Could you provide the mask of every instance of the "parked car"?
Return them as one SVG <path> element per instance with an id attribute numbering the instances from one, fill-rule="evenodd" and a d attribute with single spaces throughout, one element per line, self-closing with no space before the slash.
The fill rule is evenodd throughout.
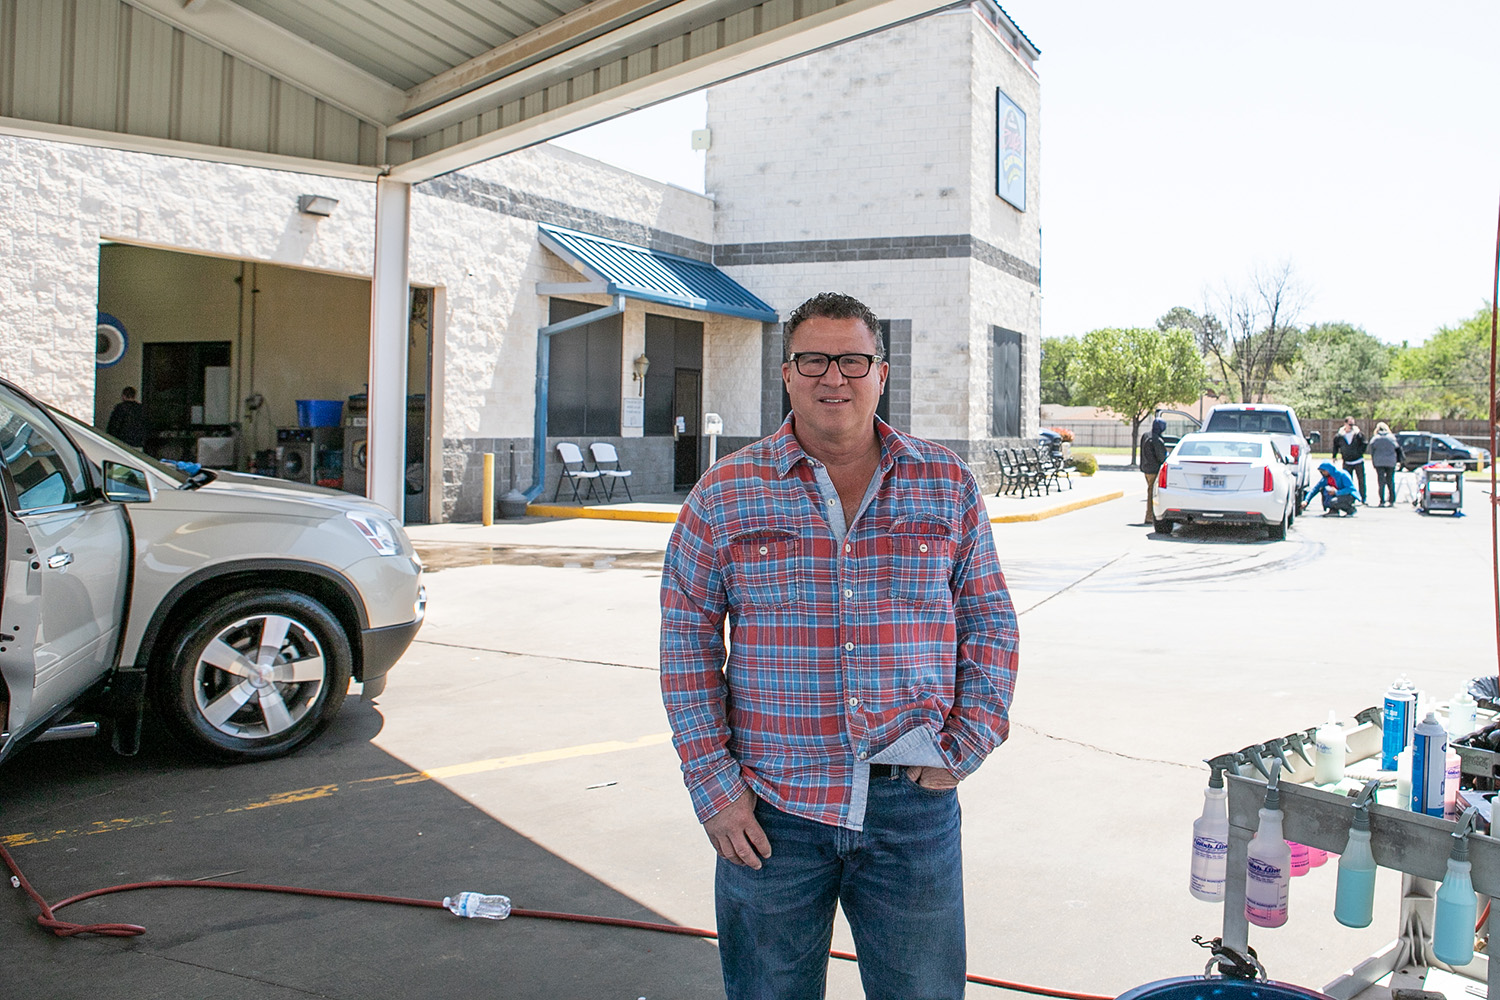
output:
<path id="1" fill-rule="evenodd" d="M 107 726 L 119 751 L 135 752 L 149 696 L 170 732 L 195 751 L 230 761 L 271 757 L 292 751 L 314 737 L 339 710 L 352 678 L 361 681 L 363 697 L 374 697 L 423 622 L 425 602 L 420 563 L 400 524 L 378 505 L 350 494 L 263 477 L 168 467 L 0 381 L 0 541 L 6 560 L 0 616 L 0 760 L 32 740 L 92 734 Z"/>
<path id="2" fill-rule="evenodd" d="M 1296 488 L 1294 501 L 1297 515 L 1303 512 L 1304 497 L 1316 477 L 1311 445 L 1320 442 L 1320 434 L 1315 431 L 1305 436 L 1294 408 L 1281 404 L 1259 403 L 1230 403 L 1212 407 L 1202 429 L 1207 432 L 1266 434 L 1275 442 L 1279 453 L 1290 460 L 1294 467 Z"/>
<path id="3" fill-rule="evenodd" d="M 1403 467 L 1408 471 L 1433 462 L 1446 462 L 1454 464 L 1463 464 L 1466 468 L 1479 469 L 1489 466 L 1491 459 L 1489 449 L 1467 446 L 1451 435 L 1418 431 L 1399 431 L 1396 436 L 1402 452 Z"/>
<path id="4" fill-rule="evenodd" d="M 1170 454 L 1157 477 L 1153 513 L 1156 533 L 1169 534 L 1177 523 L 1216 523 L 1266 526 L 1273 541 L 1284 539 L 1297 514 L 1296 461 L 1282 453 L 1273 437 L 1253 434 L 1199 432 L 1185 435 Z"/>

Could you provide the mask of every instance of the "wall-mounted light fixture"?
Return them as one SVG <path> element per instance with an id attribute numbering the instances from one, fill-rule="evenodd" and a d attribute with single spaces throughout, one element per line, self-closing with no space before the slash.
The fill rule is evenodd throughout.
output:
<path id="1" fill-rule="evenodd" d="M 643 353 L 634 359 L 633 364 L 633 380 L 641 383 L 638 394 L 643 396 L 644 392 L 644 381 L 649 370 L 650 364 L 650 359 Z"/>
<path id="2" fill-rule="evenodd" d="M 330 215 L 339 202 L 336 198 L 319 195 L 304 194 L 299 196 L 297 203 L 298 209 L 301 213 L 326 217 Z"/>

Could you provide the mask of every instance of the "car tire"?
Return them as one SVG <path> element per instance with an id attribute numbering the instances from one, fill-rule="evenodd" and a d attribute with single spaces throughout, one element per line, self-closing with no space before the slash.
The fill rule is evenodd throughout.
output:
<path id="1" fill-rule="evenodd" d="M 265 759 L 286 754 L 308 742 L 337 714 L 348 688 L 353 657 L 344 627 L 323 604 L 303 594 L 283 589 L 258 589 L 226 595 L 193 616 L 169 639 L 167 659 L 151 678 L 155 702 L 173 735 L 198 753 L 221 760 L 238 761 Z M 256 654 L 269 629 L 277 644 L 276 652 L 258 663 Z"/>
<path id="2" fill-rule="evenodd" d="M 1268 525 L 1268 533 L 1270 540 L 1277 541 L 1285 540 L 1290 522 L 1289 512 L 1284 510 L 1283 514 L 1278 524 Z"/>
<path id="3" fill-rule="evenodd" d="M 1155 533 L 1163 535 L 1170 535 L 1173 530 L 1173 522 L 1169 520 L 1153 520 L 1153 529 Z"/>

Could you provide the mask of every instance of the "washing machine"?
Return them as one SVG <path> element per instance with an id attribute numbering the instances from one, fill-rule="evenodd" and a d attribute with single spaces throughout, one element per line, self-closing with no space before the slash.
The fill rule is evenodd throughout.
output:
<path id="1" fill-rule="evenodd" d="M 343 427 L 304 427 L 282 428 L 277 430 L 277 466 L 279 478 L 306 483 L 328 482 L 342 477 Z"/>
<path id="2" fill-rule="evenodd" d="M 368 445 L 368 426 L 346 426 L 343 431 L 344 475 L 344 491 L 365 496 L 367 487 Z"/>

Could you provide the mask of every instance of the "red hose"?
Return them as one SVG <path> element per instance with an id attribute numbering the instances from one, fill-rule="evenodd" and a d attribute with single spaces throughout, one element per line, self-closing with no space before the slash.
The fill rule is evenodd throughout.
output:
<path id="1" fill-rule="evenodd" d="M 57 936 L 67 937 L 85 933 L 124 937 L 145 934 L 145 927 L 131 924 L 76 924 L 57 919 L 54 912 L 74 903 L 108 894 L 145 889 L 172 888 L 201 888 L 282 893 L 366 902 L 444 909 L 441 901 L 392 896 L 263 884 L 188 880 L 165 880 L 123 884 L 88 891 L 68 897 L 50 906 L 31 886 L 8 851 L 0 845 L 0 858 L 12 872 L 14 884 L 25 891 L 41 911 L 37 923 Z M 652 922 L 592 915 L 513 908 L 510 915 L 516 917 L 585 923 L 644 930 L 710 939 L 717 939 L 716 931 Z M 1115 1000 L 1112 996 L 1082 993 L 1028 985 L 970 974 L 966 978 L 968 982 L 1066 1000 Z M 856 961 L 854 953 L 830 950 L 830 957 Z"/>

